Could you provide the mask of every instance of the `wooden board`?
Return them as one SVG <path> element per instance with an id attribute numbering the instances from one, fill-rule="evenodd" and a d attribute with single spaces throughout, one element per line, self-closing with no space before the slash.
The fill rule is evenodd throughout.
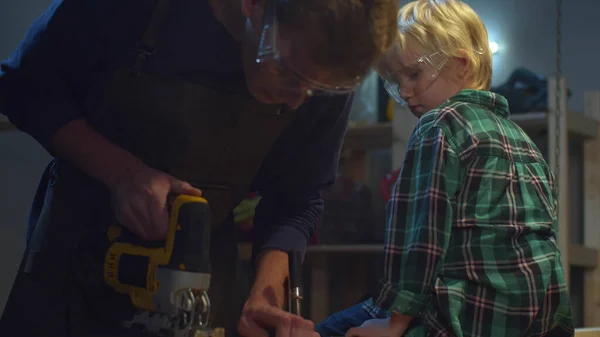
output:
<path id="1" fill-rule="evenodd" d="M 344 144 L 344 148 L 366 150 L 370 149 L 391 147 L 394 139 L 392 123 L 379 123 L 363 125 L 359 124 L 350 125 L 346 133 Z M 569 136 L 581 137 L 587 140 L 598 138 L 598 122 L 594 119 L 581 113 L 571 111 L 567 113 L 566 119 Z M 514 121 L 526 131 L 535 134 L 548 129 L 548 112 L 539 111 L 541 112 L 532 112 L 513 114 L 509 118 Z"/>
<path id="2" fill-rule="evenodd" d="M 587 268 L 584 270 L 583 291 L 584 298 L 583 301 L 583 322 L 585 327 L 600 326 L 600 267 L 597 266 L 593 268 Z M 596 259 L 600 259 L 600 253 L 597 251 L 595 255 Z"/>
<path id="3" fill-rule="evenodd" d="M 357 254 L 361 255 L 383 253 L 383 244 L 318 244 L 316 245 L 310 245 L 307 249 L 308 258 L 321 258 L 323 254 L 339 254 L 350 255 Z M 594 269 L 598 266 L 600 258 L 598 249 L 591 248 L 576 244 L 571 244 L 568 251 L 573 259 L 570 264 L 574 266 Z M 245 260 L 249 260 L 251 255 L 251 244 L 246 243 L 238 245 L 240 259 Z"/>
<path id="4" fill-rule="evenodd" d="M 586 247 L 600 249 L 600 173 L 600 139 L 596 138 L 585 142 L 583 146 L 584 173 L 583 184 L 583 199 L 584 205 L 583 209 L 584 213 L 583 220 L 583 242 Z M 584 326 L 600 326 L 600 266 L 596 263 L 594 267 L 590 266 L 584 269 L 583 274 L 583 316 Z M 593 92 L 585 92 L 584 97 L 585 115 L 589 118 L 595 120 L 600 117 L 600 92 L 597 91 Z M 598 261 L 600 258 L 600 252 L 595 253 L 590 252 L 584 255 L 588 258 L 594 258 Z M 571 256 L 571 261 L 574 262 L 575 258 Z M 597 124 L 596 122 L 596 130 L 600 130 Z M 599 332 L 596 336 L 600 336 Z"/>
<path id="5" fill-rule="evenodd" d="M 6 117 L 6 116 L 0 114 L 0 132 L 7 131 L 12 131 L 16 130 L 16 127 L 12 124 L 10 123 Z"/>
<path id="6" fill-rule="evenodd" d="M 600 337 L 600 327 L 596 328 L 587 328 L 577 329 L 576 328 L 574 337 Z"/>
<path id="7" fill-rule="evenodd" d="M 347 130 L 344 141 L 344 149 L 361 150 L 365 150 L 390 147 L 392 143 L 392 127 L 391 123 L 380 123 L 376 124 L 351 124 Z"/>
<path id="8" fill-rule="evenodd" d="M 567 128 L 570 136 L 581 137 L 585 139 L 593 139 L 598 137 L 598 130 L 597 126 L 598 122 L 596 120 L 581 113 L 575 112 L 568 112 L 566 118 Z M 513 114 L 509 117 L 527 132 L 535 134 L 548 129 L 548 112 L 526 112 L 528 113 Z"/>

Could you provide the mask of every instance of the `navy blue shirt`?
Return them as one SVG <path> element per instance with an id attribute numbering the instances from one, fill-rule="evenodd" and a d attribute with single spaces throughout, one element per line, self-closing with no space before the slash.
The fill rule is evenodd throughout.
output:
<path id="1" fill-rule="evenodd" d="M 155 2 L 144 0 L 55 0 L 47 10 L 37 19 L 10 58 L 0 64 L 0 113 L 5 114 L 13 124 L 36 139 L 44 147 L 51 152 L 51 139 L 55 132 L 70 121 L 80 118 L 88 105 L 93 104 L 100 90 L 114 71 L 133 64 L 136 45 L 146 28 Z M 315 225 L 323 210 L 320 190 L 332 183 L 335 178 L 341 146 L 348 120 L 350 98 L 346 96 L 313 98 L 299 109 L 296 121 L 277 141 L 264 162 L 253 184 L 253 189 L 260 192 L 262 199 L 256 211 L 254 241 L 255 251 L 267 248 L 304 250 L 315 230 Z M 207 1 L 189 0 L 173 0 L 157 43 L 157 52 L 147 64 L 146 71 L 166 75 L 178 75 L 200 84 L 247 93 L 242 67 L 240 46 L 215 19 Z"/>

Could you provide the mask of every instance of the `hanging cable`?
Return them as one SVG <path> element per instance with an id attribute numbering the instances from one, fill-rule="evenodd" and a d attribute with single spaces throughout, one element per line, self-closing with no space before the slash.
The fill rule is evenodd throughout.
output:
<path id="1" fill-rule="evenodd" d="M 560 192 L 559 186 L 560 174 L 560 165 L 561 121 L 560 122 L 561 114 L 561 100 L 562 58 L 562 10 L 563 0 L 556 0 L 556 73 L 555 112 L 554 116 L 555 120 L 555 151 L 554 153 L 556 182 L 555 186 L 557 197 L 557 199 Z"/>

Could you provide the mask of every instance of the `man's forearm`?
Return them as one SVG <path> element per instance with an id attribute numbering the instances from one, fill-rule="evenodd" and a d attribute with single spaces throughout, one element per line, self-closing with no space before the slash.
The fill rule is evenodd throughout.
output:
<path id="1" fill-rule="evenodd" d="M 141 161 L 126 151 L 117 146 L 106 139 L 92 128 L 84 119 L 78 119 L 69 123 L 60 129 L 54 136 L 52 140 L 52 145 L 55 153 L 59 156 L 73 162 L 86 173 L 110 186 L 114 184 L 123 176 L 135 171 L 143 165 Z"/>
<path id="2" fill-rule="evenodd" d="M 255 281 L 250 294 L 250 298 L 257 298 L 266 299 L 272 305 L 282 308 L 285 300 L 285 281 L 288 276 L 288 258 L 287 253 L 280 250 L 272 249 L 263 251 L 257 258 L 257 268 Z"/>

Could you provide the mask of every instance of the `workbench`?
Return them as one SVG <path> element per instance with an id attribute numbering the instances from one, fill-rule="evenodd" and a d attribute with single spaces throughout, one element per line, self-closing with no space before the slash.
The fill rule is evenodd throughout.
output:
<path id="1" fill-rule="evenodd" d="M 9 122 L 7 117 L 1 114 L 0 115 L 0 132 L 7 131 L 12 131 L 16 130 L 16 127 L 12 124 Z"/>
<path id="2" fill-rule="evenodd" d="M 600 337 L 600 328 L 583 328 L 581 329 L 576 329 L 574 337 Z"/>

